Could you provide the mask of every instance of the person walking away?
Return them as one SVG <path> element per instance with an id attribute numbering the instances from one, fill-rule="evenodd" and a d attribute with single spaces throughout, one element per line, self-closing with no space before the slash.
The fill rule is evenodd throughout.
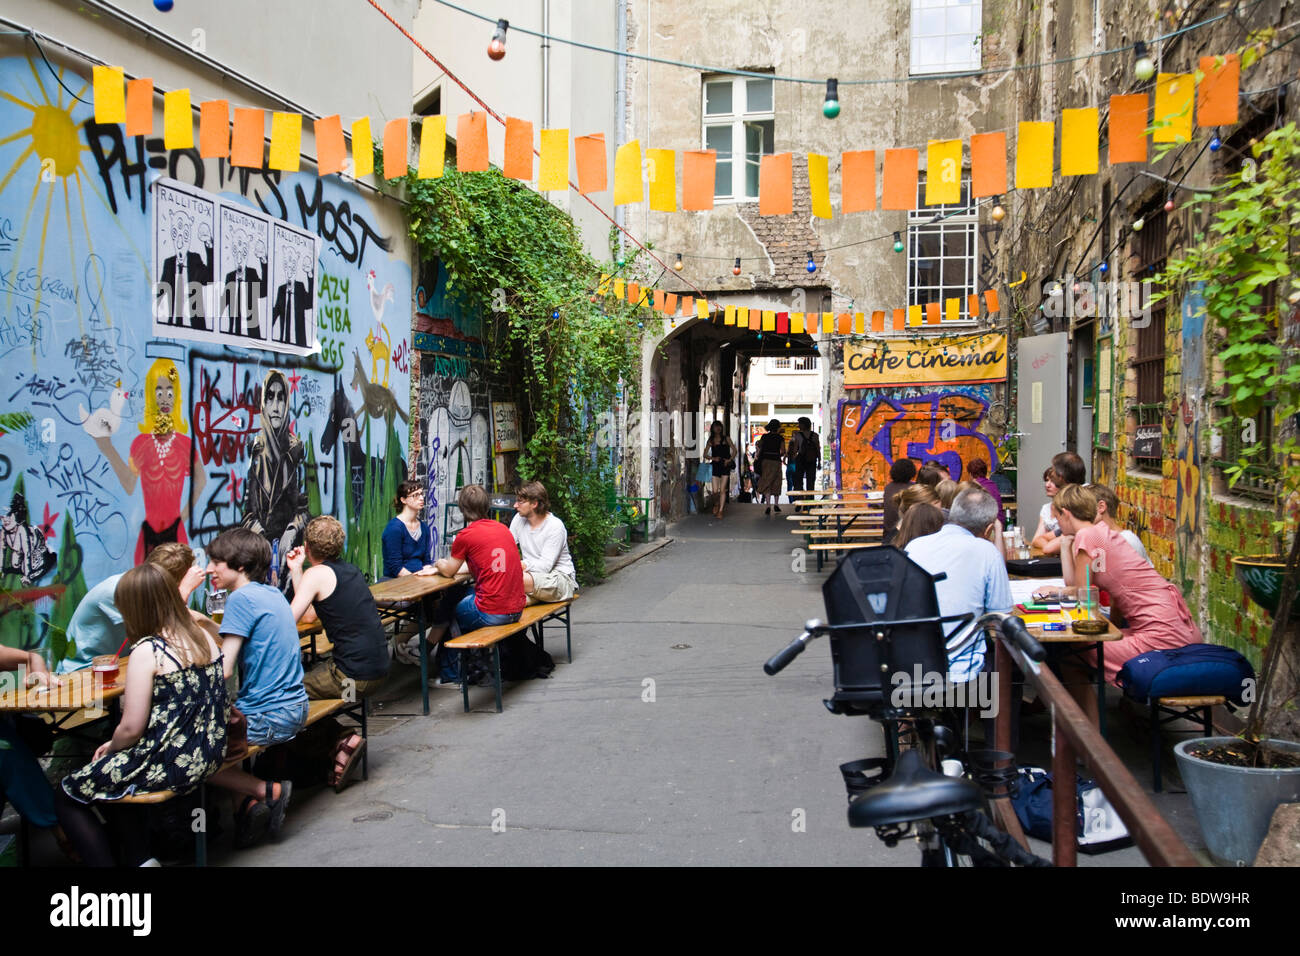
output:
<path id="1" fill-rule="evenodd" d="M 777 513 L 780 513 L 779 500 L 782 479 L 781 475 L 784 452 L 784 441 L 781 434 L 779 421 L 774 418 L 767 423 L 765 433 L 757 443 L 758 466 L 760 475 L 757 491 L 757 497 L 766 504 L 765 515 L 770 515 L 774 506 Z"/>
<path id="2" fill-rule="evenodd" d="M 798 418 L 800 440 L 797 455 L 797 467 L 794 488 L 807 491 L 814 490 L 817 474 L 821 464 L 821 449 L 819 436 L 812 428 L 811 420 L 807 416 Z"/>

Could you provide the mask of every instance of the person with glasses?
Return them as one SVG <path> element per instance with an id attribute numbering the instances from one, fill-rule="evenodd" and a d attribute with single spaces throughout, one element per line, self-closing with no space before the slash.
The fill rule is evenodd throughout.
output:
<path id="1" fill-rule="evenodd" d="M 415 574 L 431 575 L 437 573 L 435 567 L 430 563 L 432 546 L 430 529 L 419 518 L 424 505 L 425 493 L 421 482 L 408 480 L 399 485 L 393 506 L 400 512 L 386 526 L 381 536 L 385 579 Z"/>

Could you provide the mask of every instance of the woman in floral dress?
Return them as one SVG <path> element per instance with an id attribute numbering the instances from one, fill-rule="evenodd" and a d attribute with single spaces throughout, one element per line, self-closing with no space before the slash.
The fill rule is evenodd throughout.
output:
<path id="1" fill-rule="evenodd" d="M 90 765 L 64 778 L 55 795 L 59 819 L 84 861 L 91 866 L 138 865 L 149 858 L 147 826 L 139 807 L 113 807 L 111 802 L 138 793 L 168 790 L 184 795 L 221 768 L 225 751 L 228 704 L 219 646 L 194 623 L 167 574 L 150 563 L 128 570 L 116 586 L 115 602 L 123 618 L 128 638 L 136 642 L 129 658 L 121 720 L 111 739 L 97 749 Z M 114 854 L 108 830 L 98 820 L 94 807 L 106 811 L 124 846 L 119 860 Z"/>

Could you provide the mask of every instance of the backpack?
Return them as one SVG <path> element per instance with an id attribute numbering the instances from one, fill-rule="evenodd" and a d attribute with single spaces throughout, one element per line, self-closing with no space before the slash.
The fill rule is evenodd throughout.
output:
<path id="1" fill-rule="evenodd" d="M 1076 842 L 1078 851 L 1089 854 L 1102 853 L 1132 845 L 1132 839 L 1116 812 L 1094 781 L 1078 775 L 1076 779 Z M 1052 776 L 1045 769 L 1034 767 L 1020 767 L 1018 771 L 1018 786 L 1013 792 L 1011 803 L 1026 834 L 1040 840 L 1052 842 Z"/>
<path id="2" fill-rule="evenodd" d="M 799 462 L 807 464 L 816 464 L 820 463 L 821 457 L 819 438 L 817 432 L 810 432 L 804 437 L 802 446 L 799 453 Z"/>
<path id="3" fill-rule="evenodd" d="M 1128 660 L 1119 671 L 1116 682 L 1129 698 L 1144 704 L 1151 698 L 1170 696 L 1222 696 L 1240 706 L 1246 703 L 1243 697 L 1247 682 L 1255 677 L 1252 665 L 1239 653 L 1231 648 L 1210 644 L 1193 644 L 1182 647 L 1148 652 Z"/>

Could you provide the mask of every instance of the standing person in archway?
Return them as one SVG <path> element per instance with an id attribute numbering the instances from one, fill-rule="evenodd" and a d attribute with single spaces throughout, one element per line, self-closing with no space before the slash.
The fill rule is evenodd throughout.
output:
<path id="1" fill-rule="evenodd" d="M 821 460 L 821 448 L 818 434 L 812 430 L 810 419 L 805 416 L 798 419 L 799 430 L 795 433 L 799 436 L 797 443 L 797 452 L 791 452 L 790 456 L 795 459 L 796 465 L 795 481 L 791 490 L 813 490 Z"/>
<path id="2" fill-rule="evenodd" d="M 712 488 L 714 496 L 713 514 L 718 520 L 722 518 L 728 495 L 728 482 L 730 472 L 735 463 L 736 451 L 734 444 L 726 433 L 722 421 L 714 421 L 711 426 L 707 442 L 708 456 L 712 464 Z"/>
<path id="3" fill-rule="evenodd" d="M 757 442 L 757 466 L 760 474 L 756 496 L 766 504 L 765 515 L 771 515 L 773 506 L 780 513 L 779 503 L 782 481 L 782 464 L 785 448 L 779 421 L 774 418 L 767 423 L 766 432 Z"/>

